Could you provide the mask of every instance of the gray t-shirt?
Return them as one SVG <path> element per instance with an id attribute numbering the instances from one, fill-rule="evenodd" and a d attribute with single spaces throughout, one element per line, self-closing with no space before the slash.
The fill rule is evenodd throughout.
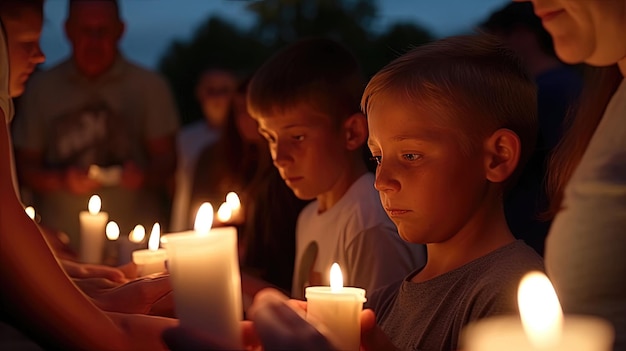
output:
<path id="1" fill-rule="evenodd" d="M 421 350 L 425 351 L 446 350 L 458 350 L 460 337 L 462 328 L 470 322 L 489 316 L 504 314 L 517 313 L 517 290 L 520 280 L 526 272 L 533 270 L 543 271 L 543 262 L 533 249 L 518 240 L 454 270 L 424 282 L 416 283 L 410 281 L 420 270 L 415 271 L 402 281 L 376 291 L 369 296 L 366 307 L 375 310 L 378 324 L 399 350 Z"/>

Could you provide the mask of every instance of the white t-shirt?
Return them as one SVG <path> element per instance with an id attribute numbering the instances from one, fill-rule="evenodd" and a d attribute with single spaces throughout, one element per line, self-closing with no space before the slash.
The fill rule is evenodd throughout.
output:
<path id="1" fill-rule="evenodd" d="M 296 255 L 292 293 L 292 297 L 302 299 L 304 295 L 304 287 L 312 285 L 329 285 L 329 272 L 333 262 L 339 263 L 343 274 L 344 286 L 354 286 L 363 288 L 371 292 L 375 289 L 403 279 L 407 274 L 425 263 L 426 253 L 424 246 L 405 242 L 399 236 L 396 228 L 387 215 L 382 207 L 378 193 L 373 186 L 375 176 L 369 172 L 357 179 L 334 206 L 322 213 L 318 213 L 318 202 L 314 201 L 305 207 L 299 216 L 296 229 Z"/>
<path id="2" fill-rule="evenodd" d="M 579 164 L 565 190 L 563 207 L 554 220 L 547 239 L 545 257 L 546 269 L 555 286 L 565 312 L 599 316 L 613 323 L 616 330 L 616 339 L 615 350 L 624 350 L 626 346 L 626 80 L 624 80 L 612 98 Z"/>

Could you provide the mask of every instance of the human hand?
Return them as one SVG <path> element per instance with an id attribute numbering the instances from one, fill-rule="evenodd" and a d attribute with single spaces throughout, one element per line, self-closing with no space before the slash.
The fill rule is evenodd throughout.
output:
<path id="1" fill-rule="evenodd" d="M 370 309 L 364 309 L 361 314 L 361 344 L 360 351 L 379 350 L 397 350 L 397 349 L 376 323 L 375 313 Z"/>
<path id="2" fill-rule="evenodd" d="M 248 311 L 248 317 L 254 322 L 255 330 L 264 348 L 271 350 L 324 350 L 334 350 L 329 341 L 314 327 L 305 320 L 306 302 L 297 300 L 289 300 L 285 295 L 274 289 L 264 289 L 257 294 L 252 305 Z"/>
<path id="3" fill-rule="evenodd" d="M 78 195 L 83 195 L 92 193 L 101 187 L 101 183 L 98 181 L 89 177 L 87 172 L 88 171 L 72 167 L 67 169 L 64 175 L 64 182 L 67 189 L 71 192 Z"/>
<path id="4" fill-rule="evenodd" d="M 167 310 L 165 304 L 170 304 L 169 310 L 173 310 L 173 301 L 171 297 L 172 290 L 168 275 L 161 275 L 157 276 L 149 276 L 134 280 L 122 285 L 110 288 L 92 292 L 90 296 L 96 305 L 102 309 L 111 312 L 132 313 L 147 314 L 156 306 L 159 311 Z"/>
<path id="5" fill-rule="evenodd" d="M 139 168 L 135 163 L 131 161 L 127 161 L 124 165 L 122 170 L 121 181 L 120 183 L 122 187 L 131 190 L 136 190 L 140 188 L 144 185 L 145 181 L 145 175 L 142 169 Z"/>
<path id="6" fill-rule="evenodd" d="M 113 267 L 102 265 L 80 263 L 62 259 L 60 261 L 62 266 L 68 275 L 73 278 L 80 278 L 84 279 L 91 278 L 103 278 L 110 281 L 120 283 L 125 283 L 129 281 L 122 270 Z"/>

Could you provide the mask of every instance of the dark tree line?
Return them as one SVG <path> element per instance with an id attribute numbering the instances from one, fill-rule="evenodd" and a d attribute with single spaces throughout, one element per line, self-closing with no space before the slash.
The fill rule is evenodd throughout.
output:
<path id="1" fill-rule="evenodd" d="M 375 0 L 264 0 L 250 3 L 247 8 L 255 16 L 255 22 L 251 29 L 244 30 L 225 20 L 214 16 L 209 18 L 199 28 L 188 42 L 174 41 L 169 48 L 159 64 L 159 69 L 170 82 L 179 107 L 183 125 L 201 117 L 201 112 L 195 100 L 194 89 L 199 73 L 209 67 L 223 67 L 234 71 L 244 77 L 250 74 L 274 52 L 285 45 L 299 38 L 311 36 L 323 36 L 337 40 L 351 49 L 360 60 L 365 76 L 369 77 L 391 60 L 412 47 L 429 41 L 433 38 L 426 30 L 412 23 L 396 23 L 381 33 L 372 29 L 377 15 Z"/>

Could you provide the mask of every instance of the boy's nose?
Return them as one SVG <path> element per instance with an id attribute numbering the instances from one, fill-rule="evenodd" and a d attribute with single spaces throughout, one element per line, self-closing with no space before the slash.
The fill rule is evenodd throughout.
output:
<path id="1" fill-rule="evenodd" d="M 400 183 L 390 175 L 393 172 L 389 172 L 388 167 L 384 167 L 382 162 L 378 166 L 376 170 L 376 176 L 374 185 L 375 189 L 381 192 L 385 192 L 398 191 L 400 188 Z"/>
<path id="2" fill-rule="evenodd" d="M 272 151 L 273 162 L 275 166 L 279 168 L 284 167 L 293 161 L 293 159 L 288 149 L 285 145 L 277 142 Z"/>

